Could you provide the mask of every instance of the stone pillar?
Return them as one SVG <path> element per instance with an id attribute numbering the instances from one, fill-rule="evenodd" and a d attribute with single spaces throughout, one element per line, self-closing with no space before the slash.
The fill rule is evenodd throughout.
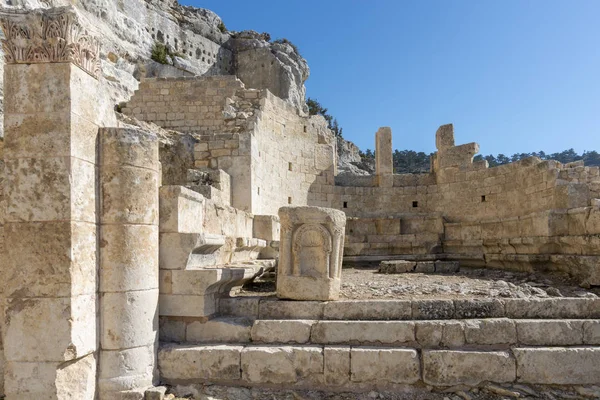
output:
<path id="1" fill-rule="evenodd" d="M 93 400 L 96 394 L 97 298 L 96 144 L 98 123 L 95 99 L 98 95 L 99 44 L 85 32 L 71 7 L 33 12 L 1 10 L 0 21 L 5 37 L 3 44 L 6 65 L 4 69 L 4 97 L 5 127 L 4 154 L 6 178 L 5 185 L 5 249 L 0 273 L 5 305 L 3 309 L 3 336 L 5 361 L 5 392 L 7 400 L 72 399 Z"/>
<path id="2" fill-rule="evenodd" d="M 155 363 L 158 328 L 158 209 L 159 164 L 158 157 L 158 141 L 155 135 L 133 128 L 108 128 L 100 130 L 101 240 L 100 283 L 100 338 L 99 387 L 100 399 L 143 399 L 145 390 L 155 382 Z"/>
<path id="3" fill-rule="evenodd" d="M 376 158 L 376 173 L 378 186 L 387 187 L 393 187 L 393 164 L 392 135 L 391 128 L 387 127 L 380 127 L 376 134 L 376 150 L 375 154 Z"/>
<path id="4" fill-rule="evenodd" d="M 277 276 L 277 295 L 281 298 L 300 300 L 336 300 L 339 296 L 346 218 L 345 213 L 341 211 L 327 208 L 313 207 L 283 207 L 278 211 L 281 223 L 281 234 L 280 257 Z"/>

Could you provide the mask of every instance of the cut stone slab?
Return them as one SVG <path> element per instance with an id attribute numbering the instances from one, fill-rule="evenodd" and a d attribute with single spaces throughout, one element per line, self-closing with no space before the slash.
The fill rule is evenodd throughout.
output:
<path id="1" fill-rule="evenodd" d="M 501 351 L 495 352 L 461 351 L 435 350 L 424 350 L 423 355 L 423 379 L 425 383 L 437 386 L 469 385 L 474 386 L 484 381 L 500 383 L 516 381 L 516 368 L 515 361 L 508 352 Z"/>
<path id="2" fill-rule="evenodd" d="M 387 274 L 394 274 L 412 272 L 414 271 L 416 265 L 415 261 L 394 260 L 392 261 L 382 261 L 379 266 L 379 272 Z"/>
<path id="3" fill-rule="evenodd" d="M 523 345 L 563 346 L 570 345 L 579 345 L 583 344 L 584 335 L 583 334 L 583 325 L 584 321 L 580 320 L 515 320 L 518 337 L 518 342 Z"/>
<path id="4" fill-rule="evenodd" d="M 253 342 L 274 343 L 306 343 L 310 341 L 311 329 L 315 321 L 309 320 L 258 320 L 253 324 L 251 333 Z"/>
<path id="5" fill-rule="evenodd" d="M 553 348 L 517 348 L 513 349 L 517 364 L 518 380 L 523 383 L 542 384 L 582 385 L 599 383 L 600 371 L 600 348 L 586 347 L 557 347 Z"/>
<path id="6" fill-rule="evenodd" d="M 186 380 L 233 380 L 240 379 L 240 359 L 243 346 L 224 345 L 206 346 L 180 346 L 168 345 L 159 349 L 158 358 L 158 362 L 161 373 L 161 378 L 168 383 L 169 381 Z"/>
<path id="7" fill-rule="evenodd" d="M 322 375 L 324 370 L 323 353 L 323 348 L 314 346 L 299 347 L 285 346 L 280 347 L 260 346 L 251 346 L 246 348 L 242 351 L 241 362 L 242 376 L 243 380 L 249 383 L 255 383 L 290 384 L 300 382 L 314 375 Z"/>
<path id="8" fill-rule="evenodd" d="M 350 360 L 351 364 L 351 380 L 354 382 L 359 382 L 406 383 L 416 383 L 420 378 L 420 364 L 417 351 L 413 349 L 389 349 L 367 348 L 352 348 Z"/>
<path id="9" fill-rule="evenodd" d="M 414 331 L 416 327 L 413 321 L 319 321 L 313 327 L 311 337 L 312 343 L 328 344 L 403 344 L 415 341 Z"/>

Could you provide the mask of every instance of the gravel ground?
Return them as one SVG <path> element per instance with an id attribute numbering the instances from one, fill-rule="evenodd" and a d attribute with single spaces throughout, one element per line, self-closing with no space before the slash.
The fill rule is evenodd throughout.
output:
<path id="1" fill-rule="evenodd" d="M 344 266 L 342 272 L 341 299 L 415 299 L 498 298 L 559 297 L 600 297 L 600 288 L 584 289 L 580 287 L 564 273 L 555 272 L 533 273 L 498 270 L 483 268 L 461 268 L 460 272 L 449 274 L 421 273 L 379 274 L 377 266 Z M 262 277 L 246 285 L 238 295 L 254 295 L 275 296 L 274 275 L 270 274 Z"/>
<path id="2" fill-rule="evenodd" d="M 378 399 L 395 400 L 471 400 L 522 399 L 541 399 L 545 400 L 574 399 L 600 399 L 600 387 L 552 387 L 521 385 L 505 385 L 485 384 L 478 388 L 456 387 L 434 392 L 429 388 L 410 388 L 405 392 L 377 392 L 373 391 L 365 393 L 338 393 L 314 391 L 290 390 L 283 389 L 279 390 L 267 389 L 196 385 L 190 386 L 178 386 L 172 391 L 184 397 L 176 398 L 169 394 L 165 400 L 181 400 L 185 399 L 206 400 L 374 400 Z"/>

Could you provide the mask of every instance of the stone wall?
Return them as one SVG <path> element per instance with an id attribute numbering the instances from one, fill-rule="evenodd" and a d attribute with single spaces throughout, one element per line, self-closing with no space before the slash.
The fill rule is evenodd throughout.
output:
<path id="1" fill-rule="evenodd" d="M 231 176 L 231 205 L 236 208 L 256 214 L 276 215 L 279 207 L 286 204 L 300 205 L 323 204 L 327 201 L 327 195 L 322 193 L 322 186 L 333 187 L 336 161 L 336 143 L 321 117 L 302 117 L 295 107 L 264 90 L 245 89 L 242 83 L 234 77 L 149 79 L 144 81 L 123 112 L 143 121 L 152 122 L 162 127 L 192 133 L 196 141 L 194 146 L 195 168 L 221 169 Z"/>
<path id="2" fill-rule="evenodd" d="M 0 256 L 5 254 L 4 241 L 4 227 L 6 206 L 4 198 L 5 173 L 4 168 L 4 141 L 0 137 Z M 3 339 L 4 325 L 4 318 L 1 310 L 4 310 L 4 294 L 3 285 L 0 285 L 0 397 L 4 395 L 4 368 L 5 364 Z M 4 265 L 5 259 L 4 255 L 0 259 L 0 271 L 5 271 L 5 267 Z"/>

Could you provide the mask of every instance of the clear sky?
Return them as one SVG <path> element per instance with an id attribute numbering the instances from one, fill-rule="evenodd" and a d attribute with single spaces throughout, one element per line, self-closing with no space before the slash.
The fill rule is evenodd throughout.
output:
<path id="1" fill-rule="evenodd" d="M 221 16 L 228 29 L 239 31 L 247 29 L 270 33 L 273 39 L 285 37 L 296 44 L 311 68 L 310 77 L 306 83 L 308 96 L 316 99 L 336 117 L 343 128 L 344 137 L 356 143 L 361 149 L 374 148 L 374 134 L 379 126 L 391 126 L 393 133 L 394 148 L 430 152 L 435 151 L 435 131 L 440 124 L 454 123 L 456 144 L 477 141 L 483 154 L 510 154 L 543 150 L 550 153 L 572 148 L 579 152 L 600 149 L 600 0 L 415 0 L 410 2 L 401 0 L 228 0 L 180 0 L 182 4 L 211 9 Z"/>

